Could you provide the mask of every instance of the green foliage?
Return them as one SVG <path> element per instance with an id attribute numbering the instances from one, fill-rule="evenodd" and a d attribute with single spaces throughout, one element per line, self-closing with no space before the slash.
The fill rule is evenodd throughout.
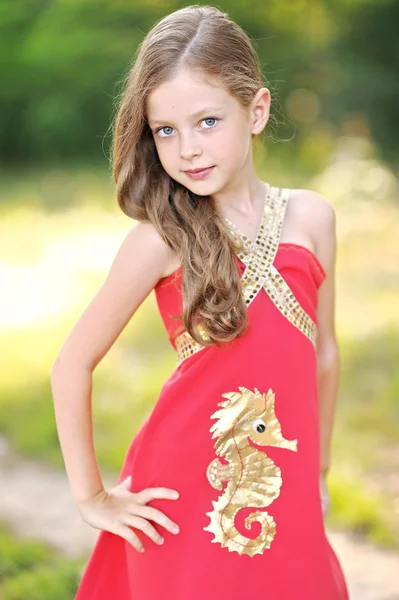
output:
<path id="1" fill-rule="evenodd" d="M 163 355 L 158 352 L 150 353 L 151 336 L 153 337 L 152 348 L 156 347 L 158 325 L 151 327 L 158 322 L 153 313 L 153 318 L 145 321 L 147 327 L 142 327 L 142 319 L 135 319 L 133 327 L 122 336 L 120 344 L 111 352 L 104 365 L 93 374 L 93 415 L 96 446 L 100 465 L 108 470 L 119 471 L 122 459 L 135 433 L 152 408 L 163 383 L 175 362 L 175 356 L 165 344 L 159 343 L 159 349 L 163 348 Z M 3 390 L 0 414 L 0 431 L 12 440 L 15 449 L 25 454 L 41 458 L 53 466 L 64 467 L 56 427 L 49 373 L 43 379 L 43 373 L 37 373 L 34 381 L 18 383 L 18 379 L 13 387 Z M 124 351 L 124 344 L 133 343 L 129 350 Z M 140 355 L 140 363 L 135 362 L 135 357 Z"/>
<path id="2" fill-rule="evenodd" d="M 38 567 L 33 571 L 21 572 L 16 576 L 6 581 L 0 590 L 2 600 L 21 600 L 21 598 L 28 598 L 31 600 L 71 600 L 76 592 L 79 580 L 79 572 L 74 564 L 63 563 L 55 568 L 52 566 Z"/>
<path id="3" fill-rule="evenodd" d="M 49 2 L 45 0 L 20 0 L 14 3 L 3 0 L 0 4 L 0 53 L 5 58 L 0 65 L 1 88 L 0 107 L 3 119 L 0 134 L 1 157 L 4 162 L 64 161 L 72 157 L 97 161 L 109 154 L 110 126 L 121 82 L 138 45 L 153 24 L 166 14 L 192 3 L 179 1 L 132 3 L 103 0 L 99 2 Z M 340 0 L 331 5 L 327 0 L 259 1 L 252 4 L 249 12 L 245 3 L 231 0 L 223 8 L 248 32 L 259 55 L 266 81 L 272 92 L 271 124 L 275 117 L 278 124 L 276 139 L 290 142 L 284 152 L 289 152 L 293 161 L 297 156 L 307 170 L 319 170 L 331 150 L 329 139 L 342 132 L 348 114 L 355 110 L 360 120 L 370 124 L 370 131 L 380 144 L 382 152 L 392 161 L 397 155 L 397 137 L 396 100 L 398 93 L 398 62 L 395 24 L 398 19 L 398 4 L 393 0 Z M 307 149 L 315 137 L 319 140 L 318 151 L 307 155 Z"/>
<path id="4" fill-rule="evenodd" d="M 1 404 L 2 408 L 0 415 L 0 431 L 12 440 L 15 448 L 23 453 L 43 458 L 51 464 L 59 466 L 63 465 L 55 423 L 50 386 L 48 380 L 42 380 L 28 386 L 18 386 L 12 391 L 8 391 Z"/>
<path id="5" fill-rule="evenodd" d="M 117 202 L 113 195 L 114 189 L 110 174 L 103 165 L 82 163 L 71 165 L 63 161 L 62 165 L 26 167 L 22 177 L 20 166 L 8 167 L 7 170 L 1 171 L 0 184 L 0 204 L 11 212 L 18 211 L 22 222 L 23 212 L 44 210 L 48 213 L 59 213 L 76 208 L 82 211 L 82 207 L 89 206 L 92 212 L 93 205 L 104 210 L 116 211 Z"/>
<path id="6" fill-rule="evenodd" d="M 398 70 L 399 66 L 399 48 L 397 42 L 397 24 L 399 20 L 399 4 L 394 0 L 385 0 L 381 2 L 367 1 L 357 10 L 351 10 L 350 18 L 342 22 L 343 35 L 336 41 L 335 53 L 342 70 L 341 112 L 355 112 L 363 115 L 369 135 L 379 144 L 386 159 L 393 162 L 397 159 L 399 130 L 397 122 L 397 100 L 399 92 Z"/>
<path id="7" fill-rule="evenodd" d="M 344 412 L 347 424 L 352 430 L 372 433 L 380 438 L 379 443 L 399 443 L 399 375 L 397 367 L 399 360 L 399 331 L 392 329 L 388 331 L 382 331 L 365 339 L 348 341 L 341 343 L 342 354 L 341 361 L 342 393 L 340 406 Z"/>
<path id="8" fill-rule="evenodd" d="M 20 600 L 25 597 L 31 600 L 70 600 L 76 593 L 83 565 L 78 562 L 61 559 L 53 550 L 41 543 L 27 539 L 17 539 L 4 524 L 0 526 L 0 600 Z"/>
<path id="9" fill-rule="evenodd" d="M 22 543 L 15 538 L 3 525 L 0 529 L 0 583 L 6 579 L 14 576 L 21 571 L 26 571 L 34 569 L 37 564 L 43 562 L 48 561 L 51 555 L 48 549 L 42 544 L 33 540 L 26 540 Z"/>
<path id="10" fill-rule="evenodd" d="M 28 157 L 35 162 L 42 157 L 57 159 L 78 154 L 82 156 L 101 155 L 101 141 L 107 130 L 115 86 L 124 66 L 139 40 L 138 26 L 141 21 L 140 14 L 133 6 L 128 10 L 109 2 L 102 2 L 100 8 L 97 3 L 28 1 L 21 3 L 7 3 L 7 19 L 3 21 L 0 39 L 4 40 L 2 54 L 6 53 L 8 59 L 4 66 L 8 83 L 2 101 L 2 109 L 4 118 L 3 147 L 7 148 L 4 159 Z"/>
<path id="11" fill-rule="evenodd" d="M 330 473 L 328 480 L 328 485 L 330 492 L 332 509 L 327 521 L 328 525 L 340 527 L 363 535 L 372 543 L 391 548 L 399 548 L 399 540 L 398 533 L 393 526 L 387 501 L 382 494 L 368 489 L 367 481 L 362 481 L 359 475 L 345 474 L 337 470 Z"/>
<path id="12" fill-rule="evenodd" d="M 399 547 L 399 521 L 394 515 L 397 487 L 395 474 L 399 467 L 399 457 L 396 449 L 399 439 L 399 381 L 397 371 L 399 355 L 399 331 L 394 328 L 366 336 L 362 339 L 341 340 L 341 371 L 340 394 L 333 439 L 333 467 L 329 480 L 332 502 L 332 515 L 329 522 L 363 534 L 372 542 L 383 546 Z"/>

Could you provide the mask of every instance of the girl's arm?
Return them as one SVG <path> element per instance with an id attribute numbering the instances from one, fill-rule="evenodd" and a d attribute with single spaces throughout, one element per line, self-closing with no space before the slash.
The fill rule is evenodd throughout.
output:
<path id="1" fill-rule="evenodd" d="M 326 272 L 326 277 L 319 289 L 318 302 L 318 326 L 317 349 L 318 383 L 320 426 L 320 474 L 325 477 L 330 469 L 331 455 L 331 443 L 336 405 L 338 396 L 340 365 L 339 350 L 336 338 L 335 325 L 335 277 L 336 255 L 336 220 L 334 208 L 321 196 L 317 194 L 317 203 L 314 207 L 314 217 L 313 224 L 317 255 Z"/>
<path id="2" fill-rule="evenodd" d="M 140 305 L 166 271 L 171 252 L 151 223 L 136 223 L 126 236 L 114 260 L 106 279 L 69 334 L 59 352 L 51 371 L 51 382 L 58 435 L 66 469 L 75 503 L 79 504 L 92 497 L 104 488 L 94 450 L 92 424 L 92 372 L 113 344 Z"/>

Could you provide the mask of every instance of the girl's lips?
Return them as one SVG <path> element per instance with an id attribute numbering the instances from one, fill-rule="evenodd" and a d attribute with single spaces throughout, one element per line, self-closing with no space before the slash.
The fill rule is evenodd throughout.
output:
<path id="1" fill-rule="evenodd" d="M 193 179 L 201 179 L 205 177 L 211 172 L 214 167 L 214 166 L 203 169 L 187 170 L 184 172 L 190 177 Z"/>
<path id="2" fill-rule="evenodd" d="M 207 167 L 205 168 L 199 168 L 190 170 L 186 170 L 186 172 L 193 173 L 194 173 L 205 170 L 209 168 L 210 168 L 212 167 Z"/>

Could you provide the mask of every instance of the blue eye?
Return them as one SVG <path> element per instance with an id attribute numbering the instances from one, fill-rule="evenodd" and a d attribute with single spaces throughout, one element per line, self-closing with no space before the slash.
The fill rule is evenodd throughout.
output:
<path id="1" fill-rule="evenodd" d="M 207 118 L 203 120 L 203 122 L 212 121 L 216 123 L 219 119 L 215 118 Z M 212 126 L 208 127 L 205 128 L 212 128 Z"/>
<path id="2" fill-rule="evenodd" d="M 161 137 L 165 138 L 167 137 L 171 137 L 171 133 L 169 133 L 167 131 L 173 132 L 173 128 L 169 126 L 165 126 L 160 128 L 155 131 L 155 134 L 158 134 L 160 138 Z M 216 124 L 216 122 L 220 120 L 219 118 L 206 118 L 201 121 L 201 123 L 208 122 L 206 123 L 213 122 L 208 126 L 203 129 L 209 129 L 213 128 Z M 165 135 L 160 135 L 161 130 L 164 134 Z"/>
<path id="3" fill-rule="evenodd" d="M 167 127 L 163 127 L 157 130 L 156 132 L 158 135 L 161 131 L 166 130 L 173 130 L 173 128 L 171 127 L 165 126 Z M 159 136 L 162 137 L 170 137 L 169 135 L 165 135 L 163 136 Z"/>

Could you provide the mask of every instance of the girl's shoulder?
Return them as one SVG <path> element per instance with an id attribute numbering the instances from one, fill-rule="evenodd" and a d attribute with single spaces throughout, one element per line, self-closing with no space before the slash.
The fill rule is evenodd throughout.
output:
<path id="1" fill-rule="evenodd" d="M 127 237 L 136 238 L 141 245 L 144 251 L 153 251 L 159 254 L 167 254 L 170 249 L 169 247 L 153 223 L 146 221 L 135 221 L 134 223 L 128 232 Z"/>
<path id="2" fill-rule="evenodd" d="M 296 216 L 309 219 L 313 222 L 316 221 L 328 221 L 334 218 L 335 210 L 333 205 L 327 198 L 315 191 L 308 189 L 297 188 L 299 189 L 289 189 L 289 200 L 288 204 L 290 209 Z"/>
<path id="3" fill-rule="evenodd" d="M 163 238 L 158 230 L 153 223 L 147 221 L 145 222 L 137 221 L 132 227 L 128 235 L 137 240 L 135 247 L 139 249 L 138 254 L 141 255 L 151 254 L 157 261 L 160 271 L 159 275 L 161 280 L 176 269 L 179 263 L 179 258 Z"/>
<path id="4" fill-rule="evenodd" d="M 316 248 L 320 245 L 325 237 L 334 236 L 336 218 L 335 209 L 331 202 L 325 197 L 319 193 L 309 189 L 297 188 L 299 189 L 289 189 L 289 197 L 287 207 L 287 220 L 294 223 L 311 238 Z"/>

